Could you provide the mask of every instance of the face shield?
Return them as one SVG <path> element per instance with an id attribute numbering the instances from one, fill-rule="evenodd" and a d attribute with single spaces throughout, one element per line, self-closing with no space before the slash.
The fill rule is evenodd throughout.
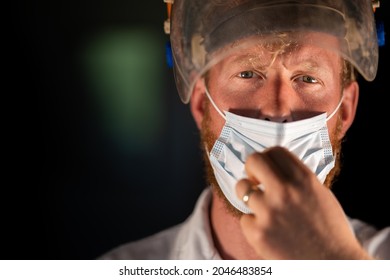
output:
<path id="1" fill-rule="evenodd" d="M 349 61 L 367 81 L 372 81 L 375 77 L 378 64 L 378 48 L 375 22 L 371 0 L 297 0 L 293 1 L 281 0 L 175 0 L 172 8 L 170 37 L 173 56 L 175 81 L 181 100 L 185 103 L 189 102 L 195 82 L 214 65 L 233 52 L 238 50 L 239 46 L 251 44 L 272 44 L 281 38 L 285 38 L 287 44 L 310 44 L 335 52 L 343 58 Z M 315 40 L 304 41 L 305 34 L 315 32 Z"/>

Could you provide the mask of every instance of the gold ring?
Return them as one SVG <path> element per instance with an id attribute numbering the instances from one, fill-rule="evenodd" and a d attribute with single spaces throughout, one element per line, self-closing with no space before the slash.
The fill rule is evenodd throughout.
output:
<path id="1" fill-rule="evenodd" d="M 248 202 L 251 194 L 256 191 L 258 190 L 251 188 L 244 194 L 243 198 L 242 196 L 242 201 L 247 205 Z"/>

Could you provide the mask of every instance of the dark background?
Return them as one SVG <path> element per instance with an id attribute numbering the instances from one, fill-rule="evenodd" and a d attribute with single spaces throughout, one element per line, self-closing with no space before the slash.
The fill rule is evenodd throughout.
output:
<path id="1" fill-rule="evenodd" d="M 168 38 L 163 31 L 166 9 L 163 1 L 126 1 L 122 0 L 104 1 L 21 1 L 17 6 L 3 11 L 12 15 L 5 29 L 11 33 L 9 39 L 3 35 L 4 56 L 3 95 L 4 158 L 2 193 L 2 259 L 93 259 L 117 245 L 152 233 L 182 221 L 189 215 L 199 194 L 204 186 L 201 157 L 198 146 L 198 133 L 187 106 L 182 104 L 176 92 L 171 69 L 165 64 L 164 45 Z M 387 101 L 389 90 L 384 62 L 389 55 L 388 46 L 380 47 L 380 65 L 377 79 L 372 83 L 361 82 L 360 104 L 355 122 L 348 133 L 343 152 L 344 168 L 334 190 L 348 215 L 367 221 L 380 228 L 390 224 L 388 190 L 389 161 L 390 156 L 388 134 L 389 109 Z M 107 126 L 102 103 L 98 102 L 85 69 L 83 57 L 89 44 L 102 34 L 119 30 L 123 33 L 136 30 L 156 35 L 156 50 L 155 68 L 138 68 L 139 79 L 150 79 L 149 84 L 158 83 L 154 107 L 146 107 L 160 114 L 139 116 L 126 136 L 127 144 L 122 144 Z M 158 132 L 148 132 L 141 144 L 137 141 L 137 126 L 156 127 Z M 382 1 L 377 17 L 383 22 L 386 1 Z M 160 68 L 158 79 L 152 78 L 151 71 Z"/>

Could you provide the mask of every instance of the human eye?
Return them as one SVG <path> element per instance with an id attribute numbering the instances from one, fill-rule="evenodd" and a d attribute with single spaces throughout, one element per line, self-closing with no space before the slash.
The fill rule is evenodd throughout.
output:
<path id="1" fill-rule="evenodd" d="M 311 76 L 305 75 L 304 75 L 300 77 L 301 80 L 306 83 L 314 84 L 318 83 L 318 80 L 315 78 Z"/>
<path id="2" fill-rule="evenodd" d="M 299 74 L 293 79 L 296 90 L 302 93 L 309 93 L 311 94 L 315 92 L 319 94 L 324 87 L 324 84 L 322 79 L 318 78 L 318 76 L 314 76 L 305 74 Z"/>
<path id="3" fill-rule="evenodd" d="M 239 73 L 235 75 L 237 78 L 246 80 L 255 79 L 255 81 L 261 81 L 265 79 L 267 77 L 263 73 L 255 71 L 250 70 L 247 70 L 243 71 L 237 72 Z"/>
<path id="4" fill-rule="evenodd" d="M 237 69 L 231 77 L 230 75 L 230 80 L 229 85 L 232 89 L 234 88 L 236 92 L 242 92 L 246 94 L 246 95 L 250 92 L 254 91 L 263 85 L 265 80 L 266 80 L 266 76 L 261 72 L 251 69 L 245 68 L 247 69 L 243 68 L 241 69 Z"/>
<path id="5" fill-rule="evenodd" d="M 243 71 L 239 73 L 238 72 L 238 77 L 241 78 L 246 79 L 250 79 L 256 76 L 256 75 L 257 74 L 252 71 Z"/>

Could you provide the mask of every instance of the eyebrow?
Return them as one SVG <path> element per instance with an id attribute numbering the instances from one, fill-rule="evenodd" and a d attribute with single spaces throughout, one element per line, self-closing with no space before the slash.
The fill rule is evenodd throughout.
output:
<path id="1" fill-rule="evenodd" d="M 313 49 L 304 47 L 292 53 L 288 51 L 282 54 L 276 55 L 284 57 L 283 64 L 287 69 L 300 68 L 304 71 L 321 73 L 324 74 L 330 74 L 332 70 L 331 60 L 327 53 L 320 50 L 313 51 Z M 271 66 L 273 59 L 273 54 L 265 51 L 263 52 L 250 52 L 242 54 L 236 54 L 223 61 L 222 65 L 222 70 L 229 66 L 238 67 L 250 67 L 260 71 L 264 71 Z M 317 58 L 321 57 L 321 59 Z"/>
<path id="2" fill-rule="evenodd" d="M 293 55 L 288 58 L 285 62 L 288 66 L 293 65 L 298 67 L 302 67 L 306 71 L 312 72 L 331 73 L 333 68 L 332 66 L 331 59 L 327 53 L 323 51 L 302 51 L 300 50 Z M 306 54 L 309 53 L 309 55 Z"/>
<path id="3" fill-rule="evenodd" d="M 322 68 L 322 67 L 319 66 L 318 62 L 312 59 L 307 59 L 309 60 L 305 60 L 300 63 L 296 64 L 297 65 L 301 66 L 305 68 L 305 70 L 312 71 Z"/>
<path id="4" fill-rule="evenodd" d="M 223 62 L 223 68 L 225 65 L 244 66 L 250 66 L 254 68 L 264 70 L 269 67 L 271 60 L 270 56 L 269 58 L 261 59 L 261 57 L 265 57 L 258 54 L 257 55 L 253 54 L 244 54 L 240 55 L 236 55 L 233 57 Z"/>

